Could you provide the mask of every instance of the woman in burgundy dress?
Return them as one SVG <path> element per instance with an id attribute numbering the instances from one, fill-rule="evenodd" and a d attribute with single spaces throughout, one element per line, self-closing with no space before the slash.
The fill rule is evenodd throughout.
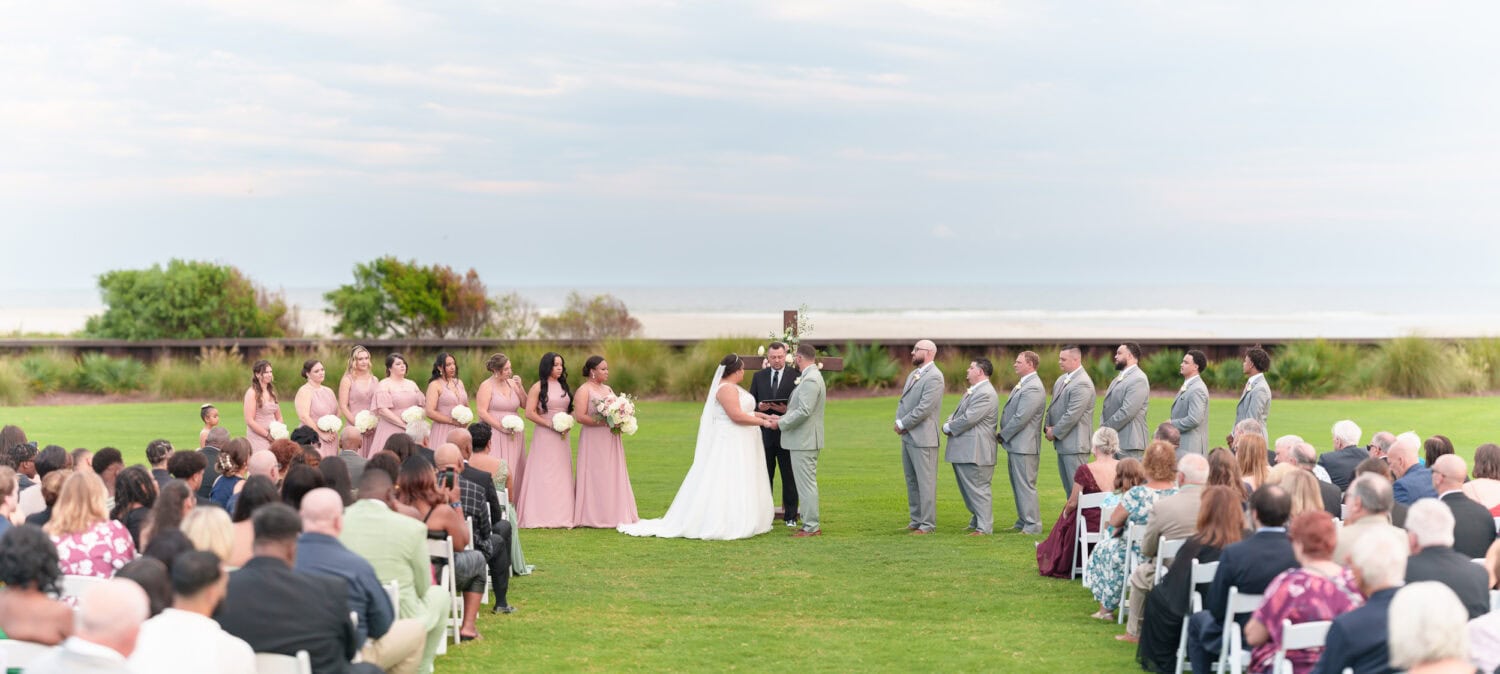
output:
<path id="1" fill-rule="evenodd" d="M 1080 495 L 1104 492 L 1100 485 L 1113 485 L 1118 462 L 1115 456 L 1119 448 L 1119 439 L 1116 430 L 1103 426 L 1095 432 L 1092 439 L 1093 461 L 1078 467 L 1073 477 L 1073 491 L 1045 541 L 1038 546 L 1036 554 L 1040 575 L 1071 580 L 1077 538 L 1076 528 Z M 1083 514 L 1090 532 L 1099 530 L 1099 510 L 1091 509 Z"/>

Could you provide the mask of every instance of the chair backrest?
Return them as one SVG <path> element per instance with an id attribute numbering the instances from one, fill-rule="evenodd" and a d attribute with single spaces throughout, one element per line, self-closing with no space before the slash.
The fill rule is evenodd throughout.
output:
<path id="1" fill-rule="evenodd" d="M 444 559 L 449 566 L 453 563 L 454 551 L 452 536 L 448 536 L 440 540 L 430 538 L 426 540 L 428 555 L 431 557 Z"/>
<path id="2" fill-rule="evenodd" d="M 1493 519 L 1494 523 L 1497 533 L 1500 533 L 1500 517 L 1494 517 Z"/>
<path id="3" fill-rule="evenodd" d="M 1492 612 L 1500 611 L 1500 590 L 1490 590 L 1490 606 Z"/>
<path id="4" fill-rule="evenodd" d="M 309 653 L 305 650 L 299 650 L 295 656 L 273 653 L 255 653 L 257 674 L 312 674 L 312 668 Z"/>
<path id="5" fill-rule="evenodd" d="M 1083 511 L 1091 509 L 1101 510 L 1100 517 L 1100 523 L 1098 528 L 1089 531 L 1099 531 L 1103 529 L 1103 518 L 1102 507 L 1105 500 L 1110 496 L 1109 492 L 1095 492 L 1097 493 L 1085 494 L 1080 495 L 1078 505 L 1078 515 L 1077 519 L 1080 524 L 1080 531 L 1088 530 L 1087 520 L 1083 515 Z"/>
<path id="6" fill-rule="evenodd" d="M 107 579 L 93 576 L 88 576 L 67 574 L 63 576 L 61 586 L 61 597 L 69 597 L 78 598 L 82 596 L 92 587 L 107 582 Z"/>
<path id="7" fill-rule="evenodd" d="M 1205 583 L 1211 583 L 1216 574 L 1219 562 L 1200 562 L 1195 559 L 1192 563 L 1191 572 L 1191 584 L 1194 586 Z"/>
<path id="8" fill-rule="evenodd" d="M 1226 615 L 1221 623 L 1226 625 L 1239 614 L 1252 612 L 1259 607 L 1263 600 L 1263 594 L 1248 594 L 1239 592 L 1238 587 L 1232 586 L 1229 591 L 1226 606 Z"/>
<path id="9" fill-rule="evenodd" d="M 469 542 L 465 550 L 474 550 L 474 526 L 472 517 L 467 517 L 465 518 Z"/>
<path id="10" fill-rule="evenodd" d="M 1331 621 L 1313 621 L 1301 623 L 1293 623 L 1289 620 L 1284 619 L 1282 632 L 1280 649 L 1282 652 L 1323 646 L 1328 631 L 1331 625 Z"/>
<path id="11" fill-rule="evenodd" d="M 3 661 L 5 667 L 24 670 L 32 661 L 51 650 L 51 646 L 33 642 L 8 639 L 0 640 L 0 661 Z"/>
<path id="12" fill-rule="evenodd" d="M 1164 536 L 1160 536 L 1157 550 L 1157 558 L 1160 560 L 1168 560 L 1173 559 L 1185 544 L 1188 539 L 1168 539 Z"/>
<path id="13" fill-rule="evenodd" d="M 1137 525 L 1133 523 L 1127 522 L 1127 527 L 1124 535 L 1128 543 L 1139 543 L 1144 539 L 1146 526 L 1141 525 Z"/>

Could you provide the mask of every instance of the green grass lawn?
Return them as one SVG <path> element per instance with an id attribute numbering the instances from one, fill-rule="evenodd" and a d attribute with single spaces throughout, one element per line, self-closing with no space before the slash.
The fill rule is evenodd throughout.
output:
<path id="1" fill-rule="evenodd" d="M 794 541 L 779 523 L 772 533 L 746 541 L 712 542 L 631 538 L 609 530 L 522 531 L 526 554 L 537 572 L 513 581 L 510 601 L 521 609 L 509 617 L 481 616 L 483 640 L 457 647 L 438 660 L 440 671 L 547 670 L 884 670 L 1120 672 L 1135 670 L 1133 648 L 1110 638 L 1122 629 L 1087 617 L 1097 607 L 1080 584 L 1036 576 L 1033 537 L 1007 531 L 987 538 L 962 535 L 967 518 L 949 467 L 939 469 L 938 534 L 909 537 L 898 440 L 891 432 L 894 398 L 831 401 L 827 413 L 828 444 L 819 469 L 825 536 Z M 1275 401 L 1270 420 L 1272 436 L 1296 432 L 1326 452 L 1333 421 L 1352 417 L 1365 429 L 1447 434 L 1467 457 L 1482 442 L 1500 439 L 1500 399 L 1457 398 L 1444 400 Z M 17 423 L 39 442 L 95 448 L 112 444 L 139 462 L 149 439 L 165 436 L 181 448 L 196 445 L 197 406 L 188 402 L 73 407 L 0 408 L 0 423 Z M 700 403 L 642 403 L 642 430 L 626 443 L 640 514 L 655 518 L 665 511 L 690 462 Z M 1046 448 L 1039 483 L 1044 523 L 1050 527 L 1064 500 L 1050 448 Z M 996 529 L 1007 528 L 1015 516 L 1002 461 L 995 480 Z M 1233 420 L 1234 399 L 1220 399 L 1211 402 L 1212 435 L 1222 438 Z M 1156 398 L 1151 407 L 1151 424 L 1164 420 L 1171 399 Z M 958 399 L 950 395 L 942 409 L 950 412 Z M 237 434 L 243 424 L 227 424 Z"/>

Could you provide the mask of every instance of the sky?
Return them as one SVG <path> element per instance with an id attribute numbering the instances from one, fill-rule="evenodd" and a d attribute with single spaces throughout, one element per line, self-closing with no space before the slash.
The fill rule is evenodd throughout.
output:
<path id="1" fill-rule="evenodd" d="M 533 286 L 643 286 L 1101 284 L 1107 283 L 1450 286 L 1499 285 L 1500 101 L 1496 3 L 1245 3 L 758 0 L 750 3 L 595 0 L 402 2 L 395 0 L 172 0 L 0 2 L 0 248 L 0 292 L 92 287 L 99 273 L 182 257 L 230 262 L 269 287 L 329 287 L 350 281 L 354 264 L 385 254 L 479 271 L 492 290 Z"/>

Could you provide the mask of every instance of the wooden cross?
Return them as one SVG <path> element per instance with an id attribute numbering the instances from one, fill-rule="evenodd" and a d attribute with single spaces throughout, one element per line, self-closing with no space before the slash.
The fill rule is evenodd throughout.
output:
<path id="1" fill-rule="evenodd" d="M 783 315 L 783 332 L 790 332 L 794 335 L 798 335 L 798 326 L 799 310 L 784 310 Z M 820 370 L 833 372 L 842 370 L 842 358 L 830 357 L 820 357 L 816 360 Z M 765 356 L 741 356 L 746 370 L 757 370 L 765 367 Z"/>

